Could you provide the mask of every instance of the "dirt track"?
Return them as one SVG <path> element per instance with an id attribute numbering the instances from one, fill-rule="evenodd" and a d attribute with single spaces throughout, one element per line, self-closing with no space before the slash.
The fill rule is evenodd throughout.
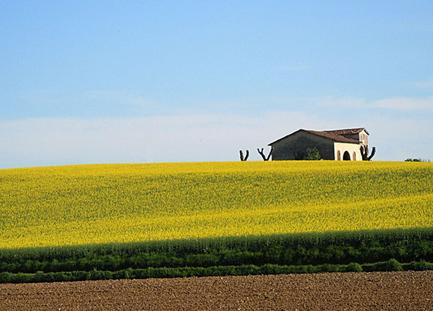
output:
<path id="1" fill-rule="evenodd" d="M 124 280 L 116 281 L 97 281 L 62 283 L 18 284 L 0 284 L 0 310 L 129 310 L 133 309 L 146 310 L 433 310 L 433 271 L 425 272 L 363 273 L 344 273 L 297 275 L 228 277 L 218 277 L 174 279 Z"/>

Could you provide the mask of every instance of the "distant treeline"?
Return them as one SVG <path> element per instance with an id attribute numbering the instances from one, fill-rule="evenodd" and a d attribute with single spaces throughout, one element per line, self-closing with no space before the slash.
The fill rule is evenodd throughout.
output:
<path id="1" fill-rule="evenodd" d="M 404 162 L 432 162 L 428 159 L 414 158 L 408 158 L 404 160 L 406 161 Z"/>
<path id="2" fill-rule="evenodd" d="M 433 260 L 433 230 L 398 230 L 370 232 L 319 234 L 285 235 L 261 237 L 242 237 L 236 238 L 149 242 L 145 243 L 34 249 L 0 250 L 0 282 L 22 282 L 103 279 L 224 275 L 298 273 L 344 271 L 387 271 L 431 269 Z"/>

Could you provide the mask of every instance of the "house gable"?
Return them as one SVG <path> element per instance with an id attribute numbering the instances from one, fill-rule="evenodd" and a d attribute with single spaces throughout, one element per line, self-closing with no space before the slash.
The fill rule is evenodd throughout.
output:
<path id="1" fill-rule="evenodd" d="M 368 140 L 369 132 L 364 128 L 354 128 L 350 129 L 330 130 L 324 131 L 324 132 L 341 136 L 350 139 L 357 141 L 357 143 L 361 143 L 365 145 L 368 145 Z"/>

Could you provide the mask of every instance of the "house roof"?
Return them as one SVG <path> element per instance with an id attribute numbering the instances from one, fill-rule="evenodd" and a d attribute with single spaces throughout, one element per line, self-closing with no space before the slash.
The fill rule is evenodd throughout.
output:
<path id="1" fill-rule="evenodd" d="M 343 136 L 344 135 L 356 134 L 362 132 L 360 131 L 365 130 L 368 135 L 369 133 L 363 128 L 356 128 L 352 129 L 345 129 L 337 130 L 321 131 L 309 130 L 301 129 L 283 137 L 269 144 L 269 146 L 271 146 L 276 143 L 287 138 L 300 132 L 304 132 L 317 136 L 334 141 L 335 142 L 350 143 L 359 144 L 359 140 L 353 139 Z"/>
<path id="2" fill-rule="evenodd" d="M 352 129 L 347 129 L 331 130 L 323 131 L 326 132 L 331 132 L 340 135 L 349 135 L 358 134 L 363 131 L 365 131 L 369 136 L 369 132 L 364 128 L 350 128 Z"/>

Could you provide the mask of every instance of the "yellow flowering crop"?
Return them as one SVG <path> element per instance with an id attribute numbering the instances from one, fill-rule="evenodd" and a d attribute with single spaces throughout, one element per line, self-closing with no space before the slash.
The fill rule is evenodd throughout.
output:
<path id="1" fill-rule="evenodd" d="M 175 239 L 184 239 L 288 233 L 346 231 L 405 228 L 433 228 L 433 164 L 427 163 L 308 161 L 185 163 L 120 165 L 91 165 L 0 170 L 0 248 L 13 248 L 72 245 Z"/>

